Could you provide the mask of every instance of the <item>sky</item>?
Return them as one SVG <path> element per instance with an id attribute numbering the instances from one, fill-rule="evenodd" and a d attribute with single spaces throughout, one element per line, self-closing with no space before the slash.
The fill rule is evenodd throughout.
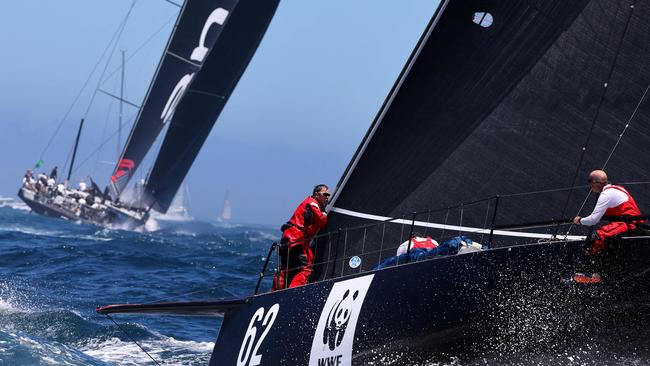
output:
<path id="1" fill-rule="evenodd" d="M 221 212 L 225 195 L 229 192 L 233 222 L 275 226 L 287 220 L 295 207 L 319 183 L 335 186 L 438 4 L 436 0 L 406 0 L 399 2 L 379 0 L 282 0 L 263 40 L 210 134 L 187 178 L 190 213 L 200 220 L 214 221 Z M 0 2 L 0 86 L 0 151 L 4 173 L 0 180 L 0 196 L 15 197 L 25 170 L 31 168 L 43 153 L 44 171 L 63 166 L 69 155 L 81 117 L 87 115 L 73 175 L 73 182 L 90 176 L 102 186 L 106 185 L 122 143 L 117 142 L 118 104 L 116 100 L 102 93 L 93 93 L 98 88 L 119 95 L 121 51 L 125 50 L 125 99 L 140 106 L 155 71 L 179 9 L 165 0 L 138 0 L 134 6 L 124 31 L 109 61 L 98 61 L 134 0 L 23 0 Z M 126 105 L 122 140 L 126 139 L 137 110 Z M 99 75 L 104 68 L 107 72 L 100 82 Z M 98 70 L 89 78 L 94 67 Z"/>

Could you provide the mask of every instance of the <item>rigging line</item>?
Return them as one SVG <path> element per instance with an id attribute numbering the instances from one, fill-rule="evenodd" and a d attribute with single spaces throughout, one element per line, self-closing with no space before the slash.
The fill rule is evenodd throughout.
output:
<path id="1" fill-rule="evenodd" d="M 112 45 L 116 38 L 123 23 L 120 24 L 102 53 L 100 57 L 97 61 L 89 75 L 70 106 L 60 121 L 45 147 L 42 151 L 40 155 L 41 160 L 45 154 L 65 121 L 81 96 L 84 90 L 92 78 L 93 73 L 94 74 L 110 47 Z"/>
<path id="2" fill-rule="evenodd" d="M 105 118 L 104 125 L 100 141 L 105 141 L 106 137 L 106 133 L 108 128 L 108 124 L 110 119 L 113 105 L 115 101 L 111 100 L 110 104 L 109 104 Z M 95 162 L 91 175 L 94 176 L 96 171 L 96 170 L 99 163 L 99 159 Z"/>
<path id="3" fill-rule="evenodd" d="M 544 190 L 534 191 L 524 192 L 509 194 L 503 194 L 499 196 L 501 197 L 513 197 L 529 195 L 545 193 L 551 193 L 571 190 L 584 188 L 588 186 L 582 185 L 581 186 L 577 186 L 560 188 Z"/>
<path id="4" fill-rule="evenodd" d="M 92 95 L 91 99 L 84 115 L 84 119 L 87 117 L 94 100 L 99 90 L 104 76 L 108 67 L 113 54 L 114 54 L 115 50 L 125 28 L 129 17 L 134 7 L 138 0 L 133 0 L 131 6 L 128 11 L 122 23 L 121 29 L 119 30 L 117 38 L 109 55 L 96 87 Z"/>
<path id="5" fill-rule="evenodd" d="M 632 114 L 628 120 L 619 137 L 602 167 L 603 171 L 613 155 L 624 135 L 627 130 L 645 98 L 647 94 L 650 89 L 650 82 L 644 92 L 641 98 L 637 104 Z"/>
<path id="6" fill-rule="evenodd" d="M 165 21 L 163 25 L 156 30 L 150 37 L 133 52 L 131 52 L 129 57 L 126 58 L 126 62 L 128 62 L 134 57 L 147 45 L 165 28 L 167 27 L 170 22 L 177 18 L 178 14 L 175 14 Z M 102 82 L 102 87 L 116 72 L 120 71 L 121 67 L 117 67 L 106 76 Z"/>
<path id="7" fill-rule="evenodd" d="M 612 75 L 622 46 L 625 35 L 629 27 L 630 22 L 635 6 L 635 0 L 631 0 L 630 8 L 622 35 L 621 36 L 611 68 L 609 73 L 607 82 L 605 84 L 605 90 L 601 96 L 597 111 L 596 116 L 599 114 L 601 105 L 602 105 L 607 86 Z M 635 116 L 638 109 L 643 100 L 644 100 L 650 86 L 649 84 L 636 107 L 625 126 L 616 143 L 603 166 L 603 169 L 609 161 L 634 116 Z M 579 215 L 582 211 L 592 193 L 590 189 L 585 198 L 577 211 L 576 215 Z M 574 185 L 586 150 L 587 143 L 585 144 L 574 178 Z M 596 119 L 594 118 L 587 140 L 588 143 L 595 125 Z M 565 216 L 570 197 L 570 193 L 561 216 L 561 217 Z M 565 238 L 569 235 L 575 224 L 572 223 L 567 230 L 564 236 Z M 559 225 L 556 230 L 556 235 L 559 230 Z"/>
<path id="8" fill-rule="evenodd" d="M 80 163 L 78 164 L 76 168 L 73 169 L 73 173 L 76 173 L 80 167 L 81 167 L 86 163 L 96 154 L 110 141 L 116 136 L 119 130 L 116 130 L 110 135 L 94 150 Z M 133 119 L 136 115 L 132 115 L 128 120 L 129 120 Z"/>
<path id="9" fill-rule="evenodd" d="M 586 140 L 582 148 L 582 150 L 574 175 L 572 182 L 573 187 L 576 184 L 586 152 L 603 104 L 604 103 L 608 85 L 610 83 L 623 43 L 626 34 L 629 27 L 632 14 L 634 10 L 635 0 L 632 0 L 629 12 L 615 52 L 614 58 L 610 66 L 606 80 L 603 86 L 603 91 L 600 96 L 596 111 L 593 118 Z M 569 193 L 560 217 L 564 217 L 572 196 L 572 191 L 569 191 Z M 583 203 L 580 209 L 581 211 L 588 199 L 589 193 Z M 559 232 L 559 226 L 556 230 L 556 234 Z"/>
<path id="10" fill-rule="evenodd" d="M 99 89 L 103 76 L 106 72 L 108 66 L 123 32 L 126 26 L 129 17 L 134 7 L 138 0 L 133 0 L 131 6 L 128 11 L 122 22 L 118 28 L 117 36 L 113 45 L 111 51 L 106 60 L 106 63 L 102 72 L 98 80 L 98 83 L 93 93 L 85 113 L 83 119 L 86 119 L 95 98 Z M 66 161 L 65 166 L 67 166 L 68 160 L 72 153 L 70 152 Z M 73 146 L 71 150 L 74 150 L 74 146 Z"/>
<path id="11" fill-rule="evenodd" d="M 603 171 L 613 155 L 624 135 L 630 125 L 640 106 L 645 98 L 647 94 L 650 89 L 650 84 L 648 84 L 642 96 L 636 106 L 632 114 L 628 120 L 626 124 L 617 141 L 611 151 L 608 157 L 602 167 Z M 578 213 L 581 212 L 589 197 L 591 193 L 590 190 L 587 196 L 580 207 Z M 630 183 L 620 183 L 626 185 L 635 185 L 648 183 L 650 182 L 634 182 Z M 573 227 L 572 224 L 568 229 L 565 235 L 568 235 Z"/>
<path id="12" fill-rule="evenodd" d="M 172 4 L 180 8 L 182 7 L 181 5 L 174 2 L 170 0 L 162 0 L 168 3 Z"/>
<path id="13" fill-rule="evenodd" d="M 146 354 L 156 365 L 161 366 L 161 364 L 154 359 L 126 330 L 121 327 L 121 325 L 116 322 L 109 314 L 105 314 L 118 328 L 121 332 L 122 332 Z"/>

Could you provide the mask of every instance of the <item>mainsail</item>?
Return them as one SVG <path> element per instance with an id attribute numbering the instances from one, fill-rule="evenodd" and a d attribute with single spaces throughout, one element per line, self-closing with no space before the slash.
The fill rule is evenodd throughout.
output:
<path id="1" fill-rule="evenodd" d="M 171 119 L 178 104 L 183 97 L 189 83 L 203 64 L 207 55 L 223 28 L 223 24 L 238 0 L 187 0 L 181 10 L 156 72 L 123 151 L 111 177 L 111 184 L 116 195 L 122 193 L 163 128 Z"/>
<path id="2" fill-rule="evenodd" d="M 165 212 L 184 179 L 216 120 L 256 50 L 267 28 L 280 0 L 257 1 L 253 0 L 239 0 L 227 15 L 213 43 L 212 50 L 205 55 L 202 68 L 189 80 L 184 92 L 184 96 L 177 104 L 174 114 L 146 186 L 148 205 L 159 211 Z M 204 31 L 211 29 L 211 20 L 207 21 L 203 27 Z"/>
<path id="3" fill-rule="evenodd" d="M 351 254 L 366 252 L 361 269 L 367 270 L 395 252 L 385 248 L 404 239 L 403 225 L 385 225 L 336 237 L 337 229 L 377 222 L 383 218 L 402 217 L 411 222 L 413 212 L 447 207 L 462 202 L 468 203 L 451 209 L 430 212 L 413 219 L 440 225 L 414 226 L 414 230 L 440 235 L 443 224 L 453 224 L 459 228 L 486 228 L 491 224 L 546 220 L 573 216 L 594 206 L 586 204 L 587 189 L 577 191 L 555 189 L 585 184 L 588 171 L 605 166 L 614 182 L 642 181 L 648 176 L 647 158 L 650 154 L 650 104 L 644 99 L 650 76 L 649 24 L 650 4 L 601 0 L 552 1 L 518 0 L 514 1 L 443 1 L 371 126 L 339 184 L 332 202 L 327 231 L 334 234 L 319 241 L 316 251 L 320 279 L 358 271 L 346 265 Z M 629 186 L 638 202 L 650 202 L 650 192 Z M 629 122 L 633 127 L 617 142 Z M 497 218 L 493 207 L 500 196 Z"/>

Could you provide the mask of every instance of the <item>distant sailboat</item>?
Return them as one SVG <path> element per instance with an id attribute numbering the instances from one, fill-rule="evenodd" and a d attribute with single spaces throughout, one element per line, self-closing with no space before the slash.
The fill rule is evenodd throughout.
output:
<path id="1" fill-rule="evenodd" d="M 173 200 L 166 214 L 161 216 L 163 218 L 168 220 L 181 221 L 188 221 L 193 219 L 189 212 L 190 208 L 189 196 L 189 192 L 187 183 L 183 182 L 181 186 Z"/>
<path id="2" fill-rule="evenodd" d="M 28 186 L 20 187 L 19 196 L 36 212 L 44 215 L 84 221 L 104 226 L 133 228 L 146 222 L 154 211 L 163 214 L 169 212 L 172 202 L 218 117 L 256 50 L 275 8 L 275 1 L 269 11 L 249 19 L 249 12 L 256 12 L 234 0 L 185 0 L 175 26 L 131 131 L 110 178 L 111 193 L 97 189 L 92 195 L 92 200 L 86 200 L 86 192 L 72 192 L 82 197 L 73 199 L 60 198 L 55 202 L 56 190 L 39 192 Z M 135 182 L 136 173 L 144 163 L 146 157 L 166 128 L 160 147 L 153 157 L 153 164 L 144 183 L 135 193 L 132 188 Z M 83 125 L 83 118 L 80 125 L 72 158 L 74 163 L 76 148 Z"/>
<path id="3" fill-rule="evenodd" d="M 229 191 L 226 191 L 225 197 L 224 200 L 223 209 L 221 215 L 217 218 L 217 222 L 222 223 L 229 223 L 232 217 L 231 208 L 231 203 L 229 197 Z"/>
<path id="4" fill-rule="evenodd" d="M 166 213 L 162 213 L 155 211 L 151 211 L 149 217 L 144 226 L 145 231 L 152 232 L 167 228 L 179 223 L 185 223 L 194 220 L 190 213 L 189 191 L 187 183 L 183 182 Z"/>

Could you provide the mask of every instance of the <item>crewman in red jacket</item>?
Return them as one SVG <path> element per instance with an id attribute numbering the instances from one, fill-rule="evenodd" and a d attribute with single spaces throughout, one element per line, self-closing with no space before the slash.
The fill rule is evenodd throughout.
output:
<path id="1" fill-rule="evenodd" d="M 280 270 L 274 278 L 272 290 L 301 286 L 307 283 L 312 271 L 314 256 L 310 244 L 314 236 L 326 225 L 328 214 L 324 211 L 330 196 L 327 185 L 321 184 L 314 187 L 312 196 L 307 197 L 296 209 L 289 221 L 282 227 L 283 231 L 280 248 Z"/>
<path id="2" fill-rule="evenodd" d="M 609 184 L 607 174 L 602 170 L 595 170 L 590 173 L 588 182 L 589 181 L 592 191 L 600 194 L 593 212 L 589 216 L 582 218 L 578 215 L 573 219 L 574 224 L 578 224 L 592 226 L 599 222 L 603 216 L 627 217 L 642 216 L 641 212 L 633 198 L 626 189 L 621 186 Z M 590 255 L 596 255 L 605 248 L 605 240 L 636 228 L 639 223 L 645 222 L 645 220 L 633 220 L 631 221 L 613 221 L 608 224 L 602 226 L 596 230 L 593 244 L 589 250 Z M 600 278 L 595 278 L 588 282 L 600 282 Z"/>

